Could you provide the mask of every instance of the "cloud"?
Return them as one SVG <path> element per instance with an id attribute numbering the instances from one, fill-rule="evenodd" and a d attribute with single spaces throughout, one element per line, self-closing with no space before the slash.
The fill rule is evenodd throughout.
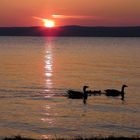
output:
<path id="1" fill-rule="evenodd" d="M 52 15 L 52 18 L 61 19 L 94 19 L 98 17 L 90 16 L 85 16 L 71 15 Z"/>
<path id="2" fill-rule="evenodd" d="M 47 19 L 39 17 L 32 17 L 35 19 L 41 20 L 42 22 L 46 22 L 50 20 L 48 19 Z"/>
<path id="3" fill-rule="evenodd" d="M 33 16 L 34 19 L 43 20 L 45 19 L 43 18 Z"/>

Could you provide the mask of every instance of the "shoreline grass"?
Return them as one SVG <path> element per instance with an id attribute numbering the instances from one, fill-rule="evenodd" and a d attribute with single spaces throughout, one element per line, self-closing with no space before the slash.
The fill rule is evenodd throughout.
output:
<path id="1" fill-rule="evenodd" d="M 14 136 L 12 137 L 6 137 L 1 140 L 140 140 L 140 137 L 138 136 L 127 137 L 123 136 L 118 137 L 112 136 L 104 137 L 100 136 L 102 137 L 93 137 L 95 136 L 87 138 L 82 137 L 68 138 L 54 138 L 42 139 L 38 139 L 28 138 L 20 136 Z"/>

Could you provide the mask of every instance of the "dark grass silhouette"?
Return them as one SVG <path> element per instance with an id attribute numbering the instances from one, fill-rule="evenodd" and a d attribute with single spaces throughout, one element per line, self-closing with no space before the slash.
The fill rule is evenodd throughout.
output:
<path id="1" fill-rule="evenodd" d="M 121 136 L 119 137 L 109 136 L 107 137 L 93 137 L 85 138 L 81 137 L 69 138 L 57 138 L 45 139 L 48 140 L 140 140 L 140 137 L 139 136 L 129 137 L 125 137 Z M 16 136 L 12 137 L 6 137 L 1 140 L 40 140 L 38 139 L 27 138 L 19 136 Z"/>

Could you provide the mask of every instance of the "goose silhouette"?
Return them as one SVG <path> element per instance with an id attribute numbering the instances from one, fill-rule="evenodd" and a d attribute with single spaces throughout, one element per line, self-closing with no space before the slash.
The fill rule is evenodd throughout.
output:
<path id="1" fill-rule="evenodd" d="M 88 91 L 86 89 L 89 87 L 87 86 L 83 86 L 83 92 L 72 90 L 68 90 L 67 92 L 68 94 L 68 98 L 75 99 L 83 99 L 83 98 L 87 99 L 88 95 Z"/>
<path id="2" fill-rule="evenodd" d="M 109 89 L 105 90 L 105 95 L 108 96 L 115 96 L 113 97 L 117 96 L 121 96 L 121 99 L 124 100 L 124 96 L 125 92 L 124 94 L 124 88 L 129 86 L 125 85 L 122 85 L 121 91 L 114 89 Z"/>

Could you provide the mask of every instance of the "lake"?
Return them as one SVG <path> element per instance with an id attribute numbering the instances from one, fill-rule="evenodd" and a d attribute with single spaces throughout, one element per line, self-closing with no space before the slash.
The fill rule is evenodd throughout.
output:
<path id="1" fill-rule="evenodd" d="M 118 136 L 129 136 L 140 135 L 140 38 L 111 38 L 77 37 L 26 37 L 0 37 L 0 138 L 7 136 L 19 135 L 27 137 L 37 138 L 68 137 L 82 136 L 87 137 L 100 135 L 105 136 L 111 135 Z M 88 85 L 90 90 L 103 90 L 110 88 L 114 88 L 120 90 L 123 83 L 128 86 L 125 90 L 125 101 L 120 100 L 120 97 L 113 98 L 109 98 L 105 96 L 90 96 L 87 101 L 87 104 L 83 104 L 83 101 L 79 99 L 69 99 L 65 96 L 68 89 L 80 90 L 81 92 L 84 85 Z"/>

